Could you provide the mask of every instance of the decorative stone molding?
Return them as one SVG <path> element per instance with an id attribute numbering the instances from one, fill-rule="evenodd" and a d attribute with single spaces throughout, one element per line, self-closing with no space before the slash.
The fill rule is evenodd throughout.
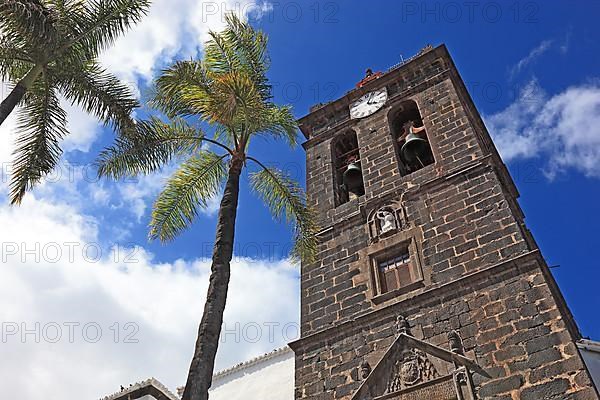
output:
<path id="1" fill-rule="evenodd" d="M 386 385 L 386 394 L 400 391 L 420 383 L 424 383 L 439 377 L 439 374 L 431 362 L 424 353 L 416 349 L 405 348 L 402 351 L 399 359 L 394 363 L 393 368 Z"/>
<path id="2" fill-rule="evenodd" d="M 406 230 L 410 227 L 406 217 L 406 213 L 402 204 L 399 200 L 372 210 L 369 214 L 367 219 L 369 236 L 370 242 L 373 243 L 378 241 L 383 238 L 391 236 L 400 231 Z"/>
<path id="3" fill-rule="evenodd" d="M 363 360 L 360 365 L 359 368 L 359 376 L 361 380 L 367 379 L 372 370 L 370 364 L 365 360 Z"/>
<path id="4" fill-rule="evenodd" d="M 371 298 L 375 303 L 379 303 L 388 300 L 401 294 L 406 293 L 423 286 L 424 277 L 423 272 L 421 246 L 422 237 L 418 229 L 412 228 L 401 231 L 370 244 L 365 250 L 360 253 L 359 257 L 365 260 L 364 265 L 369 268 L 367 273 L 370 278 Z M 383 291 L 383 283 L 380 276 L 378 263 L 401 248 L 405 248 L 409 255 L 410 259 L 410 272 L 411 280 L 406 285 L 390 291 Z"/>
<path id="5" fill-rule="evenodd" d="M 352 397 L 351 400 L 406 399 L 434 398 L 438 400 L 475 400 L 476 396 L 470 374 L 474 372 L 489 378 L 489 374 L 485 371 L 474 361 L 460 354 L 415 338 L 408 333 L 407 320 L 400 315 L 398 321 L 400 333 Z M 436 359 L 438 364 L 443 365 L 443 373 L 439 371 L 432 359 Z M 456 338 L 461 339 L 456 335 L 452 335 L 453 346 L 456 344 Z M 463 379 L 456 379 L 459 374 Z"/>

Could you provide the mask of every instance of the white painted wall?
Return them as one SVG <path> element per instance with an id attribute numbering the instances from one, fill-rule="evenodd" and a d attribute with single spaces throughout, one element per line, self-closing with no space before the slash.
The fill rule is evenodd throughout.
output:
<path id="1" fill-rule="evenodd" d="M 210 400 L 294 400 L 294 352 L 287 347 L 284 351 L 280 351 L 273 357 L 258 361 L 234 370 L 224 376 L 220 376 L 214 379 L 210 393 Z"/>

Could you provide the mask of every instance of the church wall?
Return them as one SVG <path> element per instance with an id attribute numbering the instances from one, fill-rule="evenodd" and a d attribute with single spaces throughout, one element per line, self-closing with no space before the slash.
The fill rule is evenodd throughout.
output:
<path id="1" fill-rule="evenodd" d="M 537 256 L 527 256 L 522 259 L 498 266 L 492 271 L 482 272 L 451 288 L 440 288 L 340 325 L 336 329 L 307 337 L 296 351 L 296 399 L 349 399 L 361 382 L 358 369 L 361 362 L 366 359 L 373 368 L 397 336 L 396 318 L 400 314 L 407 315 L 413 336 L 448 349 L 447 334 L 454 329 L 461 335 L 467 356 L 475 360 L 491 375 L 491 379 L 475 375 L 475 382 L 479 387 L 479 396 L 483 399 L 522 400 L 557 399 L 597 399 L 581 358 L 543 275 Z"/>
<path id="2" fill-rule="evenodd" d="M 296 399 L 349 399 L 360 384 L 358 366 L 365 358 L 373 367 L 397 336 L 396 319 L 401 313 L 409 320 L 414 337 L 447 348 L 447 333 L 456 329 L 463 339 L 468 355 L 492 374 L 492 379 L 476 377 L 480 397 L 506 400 L 529 399 L 599 399 L 575 346 L 579 333 L 537 246 L 523 222 L 523 216 L 516 200 L 518 195 L 443 45 L 378 79 L 370 90 L 386 85 L 390 98 L 382 109 L 361 120 L 349 120 L 347 106 L 362 94 L 350 95 L 314 111 L 300 121 L 309 140 L 304 146 L 307 153 L 307 189 L 310 203 L 319 215 L 321 227 L 318 262 L 302 265 L 301 284 L 301 339 L 292 345 L 296 353 Z M 409 99 L 418 105 L 436 163 L 402 177 L 390 129 L 389 117 L 399 102 Z M 350 129 L 357 133 L 365 195 L 336 206 L 331 145 L 337 134 Z M 383 291 L 377 273 L 379 255 L 406 246 L 410 251 L 411 284 L 387 292 Z M 381 223 L 374 216 L 382 209 L 391 211 L 396 225 L 389 231 L 383 232 Z"/>
<path id="3" fill-rule="evenodd" d="M 432 285 L 439 285 L 528 251 L 528 246 L 500 188 L 498 178 L 491 169 L 455 177 L 450 183 L 444 182 L 445 189 L 436 188 L 421 192 L 405 202 L 408 222 L 416 226 L 421 236 L 422 264 L 424 279 L 421 291 Z M 359 214 L 356 218 L 360 223 L 335 227 L 323 236 L 318 265 L 305 266 L 302 275 L 302 330 L 306 334 L 326 328 L 333 322 L 339 322 L 353 318 L 377 306 L 369 302 L 372 297 L 368 256 L 363 252 L 368 246 L 365 217 Z"/>

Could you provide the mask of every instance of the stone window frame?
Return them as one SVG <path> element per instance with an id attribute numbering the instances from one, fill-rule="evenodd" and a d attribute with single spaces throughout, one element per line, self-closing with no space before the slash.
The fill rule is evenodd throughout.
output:
<path id="1" fill-rule="evenodd" d="M 369 246 L 366 253 L 367 262 L 368 262 L 371 299 L 374 303 L 380 303 L 398 296 L 412 291 L 424 285 L 424 279 L 423 266 L 420 253 L 421 245 L 420 237 L 414 228 L 409 230 L 399 232 L 392 236 L 387 238 L 382 238 L 380 241 Z M 394 253 L 398 246 L 407 246 L 410 258 L 410 267 L 411 283 L 393 290 L 385 292 L 381 292 L 381 283 L 379 271 L 379 261 L 383 257 L 388 256 Z"/>

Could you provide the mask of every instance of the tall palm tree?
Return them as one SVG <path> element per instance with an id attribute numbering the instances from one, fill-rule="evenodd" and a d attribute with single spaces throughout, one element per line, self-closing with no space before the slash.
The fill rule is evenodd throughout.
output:
<path id="1" fill-rule="evenodd" d="M 98 54 L 109 46 L 122 34 L 145 15 L 150 4 L 150 0 L 1 0 L 0 5 L 0 81 L 12 82 L 14 87 L 0 105 L 0 126 L 18 105 L 22 106 L 19 111 L 19 136 L 17 140 L 11 185 L 11 203 L 20 203 L 26 191 L 54 168 L 61 155 L 60 141 L 67 133 L 65 111 L 60 107 L 59 95 L 120 130 L 132 129 L 133 123 L 130 114 L 138 104 L 131 90 L 97 63 Z"/>
<path id="2" fill-rule="evenodd" d="M 316 227 L 313 214 L 307 206 L 303 189 L 283 171 L 266 166 L 247 152 L 250 142 L 254 139 L 263 136 L 286 140 L 292 146 L 297 145 L 297 125 L 289 107 L 275 105 L 271 100 L 271 89 L 266 74 L 269 65 L 266 36 L 231 14 L 226 17 L 226 28 L 220 33 L 211 33 L 201 60 L 178 62 L 166 69 L 158 79 L 151 103 L 171 120 L 168 124 L 155 117 L 138 123 L 135 135 L 119 137 L 113 146 L 103 151 L 99 159 L 99 175 L 117 178 L 155 171 L 170 162 L 179 162 L 179 168 L 170 179 L 154 204 L 150 224 L 150 237 L 168 241 L 190 225 L 200 209 L 207 206 L 207 201 L 219 194 L 225 181 L 220 207 L 207 298 L 182 400 L 203 400 L 208 399 L 229 283 L 241 171 L 252 161 L 256 166 L 250 176 L 250 186 L 266 204 L 276 219 L 285 220 L 294 225 L 295 241 L 291 256 L 298 258 L 313 259 L 316 248 Z M 187 122 L 192 118 L 211 127 L 211 135 Z"/>

